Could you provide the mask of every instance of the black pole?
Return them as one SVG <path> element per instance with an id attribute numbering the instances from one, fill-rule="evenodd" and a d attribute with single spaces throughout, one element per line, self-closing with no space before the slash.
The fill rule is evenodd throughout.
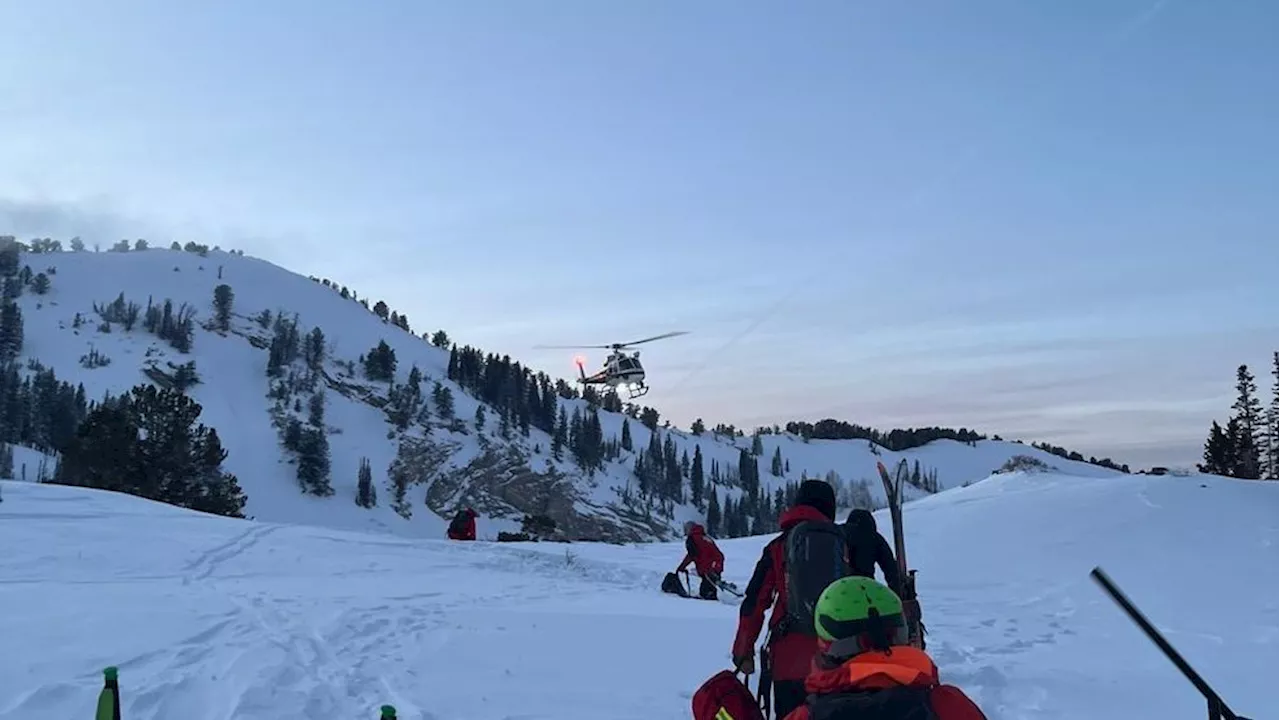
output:
<path id="1" fill-rule="evenodd" d="M 1095 567 L 1089 574 L 1143 631 L 1147 636 L 1185 676 L 1207 700 L 1210 720 L 1244 720 L 1232 712 L 1225 703 L 1207 683 L 1164 638 L 1159 632 L 1118 588 L 1100 567 Z"/>

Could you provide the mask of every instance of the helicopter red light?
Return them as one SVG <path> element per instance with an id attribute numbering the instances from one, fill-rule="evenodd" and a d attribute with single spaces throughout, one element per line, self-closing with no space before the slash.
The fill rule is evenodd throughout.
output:
<path id="1" fill-rule="evenodd" d="M 585 364 L 585 358 L 580 355 L 576 355 L 574 358 L 575 365 L 580 366 Z"/>

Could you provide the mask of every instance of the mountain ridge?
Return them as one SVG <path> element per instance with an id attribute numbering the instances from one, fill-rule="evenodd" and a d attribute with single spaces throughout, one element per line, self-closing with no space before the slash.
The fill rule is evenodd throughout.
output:
<path id="1" fill-rule="evenodd" d="M 623 406 L 614 395 L 578 394 L 567 382 L 449 340 L 442 330 L 427 338 L 412 333 L 407 317 L 326 281 L 299 275 L 268 261 L 189 243 L 185 248 L 135 250 L 118 244 L 114 252 L 56 252 L 51 244 L 14 245 L 17 256 L 0 264 L 21 328 L 19 361 L 47 366 L 60 379 L 82 384 L 89 399 L 122 394 L 141 382 L 180 387 L 202 406 L 201 421 L 217 430 L 228 453 L 224 466 L 238 477 L 248 498 L 245 512 L 260 519 L 438 537 L 453 510 L 467 504 L 482 511 L 481 535 L 518 531 L 527 516 L 544 514 L 555 519 L 562 537 L 611 540 L 667 539 L 689 518 L 707 522 L 729 537 L 769 529 L 789 489 L 805 477 L 826 477 L 839 487 L 845 505 L 883 502 L 873 463 L 920 465 L 917 496 L 981 479 L 1019 453 L 1081 468 L 1079 474 L 1107 474 L 1115 470 L 1062 459 L 1025 445 L 993 440 L 937 441 L 895 452 L 870 441 L 813 439 L 787 433 L 726 436 L 661 427 L 655 409 Z M 356 505 L 358 475 L 367 464 L 379 502 L 373 508 Z M 327 479 L 305 493 L 302 474 Z M 313 461 L 317 443 L 326 447 L 326 461 Z"/>

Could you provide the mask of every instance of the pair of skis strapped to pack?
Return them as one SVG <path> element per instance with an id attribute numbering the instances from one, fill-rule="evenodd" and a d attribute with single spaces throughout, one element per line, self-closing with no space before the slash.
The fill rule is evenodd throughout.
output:
<path id="1" fill-rule="evenodd" d="M 898 567 L 902 586 L 898 589 L 903 603 L 908 627 L 909 641 L 912 646 L 922 650 L 925 649 L 925 627 L 922 621 L 919 601 L 917 596 L 915 582 L 916 570 L 909 569 L 906 556 L 902 514 L 902 488 L 904 473 L 900 472 L 892 478 L 883 463 L 877 460 L 876 466 L 885 490 L 892 524 L 894 553 Z"/>

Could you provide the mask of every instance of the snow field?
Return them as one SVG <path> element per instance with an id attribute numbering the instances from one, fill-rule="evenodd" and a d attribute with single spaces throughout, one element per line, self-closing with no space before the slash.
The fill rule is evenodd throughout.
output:
<path id="1" fill-rule="evenodd" d="M 125 720 L 299 720 L 371 718 L 388 701 L 410 720 L 687 719 L 691 692 L 710 674 L 725 667 L 738 613 L 731 605 L 663 596 L 656 585 L 683 555 L 679 543 L 641 545 L 452 543 L 208 517 L 131 497 L 83 489 L 5 482 L 0 518 L 0 635 L 8 651 L 0 655 L 0 717 L 86 717 L 94 701 L 103 665 L 120 666 Z M 946 680 L 963 686 L 994 720 L 1080 718 L 1200 718 L 1205 711 L 1194 690 L 1087 577 L 1088 569 L 1100 563 L 1237 712 L 1256 718 L 1277 716 L 1276 486 L 1211 477 L 1085 478 L 1045 474 L 1001 476 L 906 506 L 909 558 L 917 569 L 931 651 Z M 723 541 L 729 579 L 745 586 L 766 537 Z"/>

